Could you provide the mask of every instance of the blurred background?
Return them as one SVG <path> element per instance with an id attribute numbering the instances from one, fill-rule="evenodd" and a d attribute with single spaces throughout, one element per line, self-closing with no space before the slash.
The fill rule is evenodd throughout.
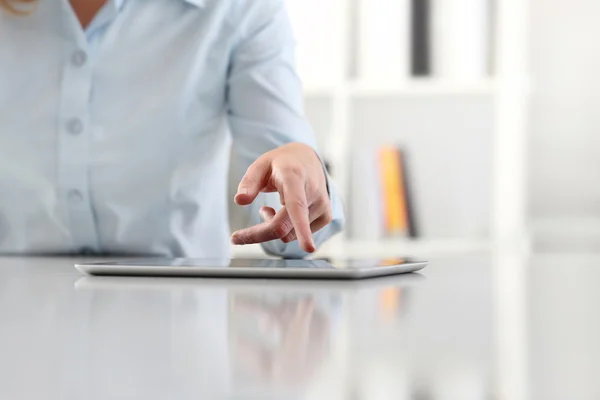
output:
<path id="1" fill-rule="evenodd" d="M 600 14 L 600 3 L 592 0 L 577 0 L 566 2 L 558 0 L 536 0 L 531 2 L 531 34 L 526 39 L 530 44 L 531 71 L 535 89 L 529 105 L 529 145 L 527 169 L 529 180 L 528 193 L 530 197 L 528 216 L 539 248 L 545 250 L 596 251 L 600 248 L 600 188 L 594 183 L 600 160 L 600 139 L 596 133 L 600 125 L 600 114 L 595 110 L 600 91 L 600 80 L 597 74 L 600 66 L 600 52 L 589 45 L 589 38 L 598 35 L 600 28 L 592 16 Z"/>
<path id="2" fill-rule="evenodd" d="M 416 292 L 409 315 L 423 320 L 402 325 L 403 336 L 415 325 L 424 346 L 416 346 L 414 359 L 405 353 L 392 359 L 396 364 L 405 359 L 413 371 L 437 343 L 453 343 L 454 356 L 434 352 L 440 378 L 429 370 L 430 386 L 437 390 L 430 398 L 494 398 L 527 399 L 598 398 L 597 371 L 600 349 L 594 339 L 598 334 L 596 276 L 598 257 L 588 255 L 600 250 L 600 186 L 595 178 L 600 168 L 600 113 L 596 110 L 600 93 L 600 53 L 593 44 L 600 33 L 600 1 L 588 0 L 286 0 L 297 41 L 297 67 L 304 84 L 305 109 L 331 173 L 346 203 L 348 229 L 329 243 L 321 253 L 352 257 L 417 256 L 431 261 L 426 284 Z M 531 252 L 491 251 L 500 243 L 515 244 Z M 432 323 L 436 308 L 448 317 L 439 327 Z M 376 363 L 368 367 L 384 377 L 390 367 Z M 484 395 L 491 381 L 498 389 L 498 397 Z M 367 323 L 365 337 L 372 338 L 376 329 Z M 358 303 L 347 306 L 348 315 L 355 315 Z M 488 371 L 483 359 L 493 360 L 494 367 Z M 426 291 L 430 297 L 420 303 L 419 296 Z M 477 281 L 470 292 L 464 282 Z M 449 299 L 459 305 L 454 311 L 449 308 Z M 454 364 L 442 365 L 440 359 L 452 359 Z M 383 346 L 382 353 L 389 354 L 390 346 Z M 396 373 L 394 382 L 404 382 Z"/>
<path id="3" fill-rule="evenodd" d="M 330 249 L 353 255 L 397 255 L 399 249 L 422 254 L 472 251 L 489 248 L 498 241 L 518 242 L 541 252 L 594 250 L 600 242 L 600 187 L 594 179 L 600 161 L 600 137 L 595 135 L 600 119 L 595 109 L 599 90 L 600 53 L 593 50 L 593 41 L 600 33 L 600 27 L 595 20 L 600 11 L 600 3 L 588 0 L 346 0 L 286 0 L 297 43 L 297 66 L 304 85 L 305 109 L 331 173 L 346 202 L 348 225 L 345 233 L 332 242 Z"/>

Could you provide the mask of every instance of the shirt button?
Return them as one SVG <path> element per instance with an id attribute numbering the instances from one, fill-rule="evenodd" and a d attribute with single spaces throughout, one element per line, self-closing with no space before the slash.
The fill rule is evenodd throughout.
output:
<path id="1" fill-rule="evenodd" d="M 83 124 L 81 120 L 77 118 L 72 118 L 74 119 L 69 120 L 66 127 L 68 132 L 73 135 L 77 135 L 83 132 Z"/>
<path id="2" fill-rule="evenodd" d="M 68 193 L 68 199 L 73 202 L 80 202 L 83 200 L 83 196 L 81 192 L 78 190 L 70 190 Z"/>
<path id="3" fill-rule="evenodd" d="M 79 67 L 83 66 L 86 62 L 87 60 L 87 56 L 85 52 L 81 50 L 78 50 L 73 53 L 71 57 L 71 61 L 74 66 Z"/>

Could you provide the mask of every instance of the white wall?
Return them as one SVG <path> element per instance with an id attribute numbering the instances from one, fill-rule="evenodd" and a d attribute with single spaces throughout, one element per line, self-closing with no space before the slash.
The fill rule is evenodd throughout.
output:
<path id="1" fill-rule="evenodd" d="M 600 0 L 531 0 L 532 31 L 531 35 L 532 73 L 534 81 L 534 94 L 532 103 L 529 176 L 530 190 L 530 213 L 538 250 L 581 250 L 600 249 L 600 43 Z"/>

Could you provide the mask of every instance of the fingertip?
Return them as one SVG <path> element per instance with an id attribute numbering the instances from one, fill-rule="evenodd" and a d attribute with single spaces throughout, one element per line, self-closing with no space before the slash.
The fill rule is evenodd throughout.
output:
<path id="1" fill-rule="evenodd" d="M 252 196 L 249 195 L 244 193 L 239 193 L 235 196 L 234 200 L 236 204 L 242 206 L 251 204 L 253 200 Z"/>
<path id="2" fill-rule="evenodd" d="M 261 207 L 260 211 L 259 209 L 259 214 L 263 220 L 263 221 L 267 221 L 269 219 L 268 217 L 268 213 L 265 207 Z"/>
<path id="3" fill-rule="evenodd" d="M 234 232 L 231 238 L 231 243 L 235 245 L 244 245 L 245 243 L 243 239 L 241 234 L 238 233 L 240 232 Z"/>
<path id="4" fill-rule="evenodd" d="M 307 243 L 304 244 L 303 249 L 305 252 L 309 253 L 313 253 L 316 251 L 316 247 L 313 241 L 312 240 Z"/>
<path id="5" fill-rule="evenodd" d="M 264 206 L 259 209 L 259 214 L 263 220 L 263 221 L 268 222 L 272 221 L 273 219 L 276 215 L 276 211 L 272 208 L 267 206 Z"/>
<path id="6" fill-rule="evenodd" d="M 316 248 L 312 234 L 311 235 L 310 231 L 301 235 L 297 235 L 298 237 L 298 241 L 302 250 L 308 253 L 314 253 L 316 250 Z"/>

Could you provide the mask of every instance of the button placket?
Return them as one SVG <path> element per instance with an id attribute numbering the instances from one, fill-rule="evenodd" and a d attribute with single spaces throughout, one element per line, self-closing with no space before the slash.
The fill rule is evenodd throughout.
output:
<path id="1" fill-rule="evenodd" d="M 89 102 L 91 86 L 92 73 L 88 54 L 80 47 L 67 49 L 62 81 L 60 113 L 62 122 L 61 133 L 59 137 L 59 178 L 65 206 L 66 216 L 68 220 L 73 241 L 74 250 L 83 248 L 94 249 L 98 248 L 98 240 L 94 216 L 90 200 L 88 176 L 89 154 L 90 139 L 88 134 L 89 116 Z"/>

